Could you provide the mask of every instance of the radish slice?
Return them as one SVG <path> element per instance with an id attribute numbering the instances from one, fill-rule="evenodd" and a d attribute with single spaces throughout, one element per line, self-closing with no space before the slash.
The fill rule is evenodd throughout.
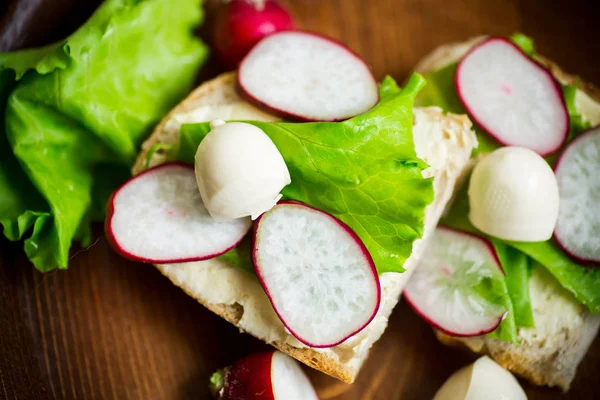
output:
<path id="1" fill-rule="evenodd" d="M 438 227 L 435 232 L 429 245 L 429 251 L 413 274 L 404 291 L 405 298 L 415 311 L 431 325 L 452 336 L 474 336 L 484 334 L 495 330 L 505 315 L 507 309 L 489 302 L 476 292 L 475 288 L 483 279 L 504 279 L 503 272 L 492 245 L 483 239 L 466 233 Z"/>
<path id="2" fill-rule="evenodd" d="M 211 389 L 219 400 L 318 400 L 316 392 L 307 376 L 297 362 L 290 357 L 278 351 L 270 351 L 251 355 L 216 373 L 211 378 Z"/>
<path id="3" fill-rule="evenodd" d="M 133 260 L 152 263 L 174 263 L 209 259 L 224 253 L 237 245 L 250 229 L 252 223 L 249 217 L 226 222 L 216 222 L 209 214 L 202 202 L 196 182 L 193 166 L 177 163 L 170 163 L 160 165 L 130 179 L 114 193 L 108 205 L 106 235 L 116 251 L 125 257 Z"/>
<path id="4" fill-rule="evenodd" d="M 488 133 L 494 137 L 502 144 L 526 147 L 542 155 L 547 155 L 559 149 L 566 139 L 569 129 L 569 116 L 559 83 L 549 71 L 534 61 L 511 42 L 503 38 L 490 38 L 472 49 L 459 63 L 455 78 L 455 84 L 458 96 L 472 118 Z"/>
<path id="5" fill-rule="evenodd" d="M 243 93 L 249 100 L 286 118 L 309 121 L 337 121 L 346 119 L 365 112 L 372 108 L 378 101 L 378 89 L 377 84 L 369 68 L 361 58 L 343 45 L 331 39 L 313 33 L 298 31 L 284 31 L 269 35 L 258 43 L 241 63 L 238 76 L 238 81 Z"/>
<path id="6" fill-rule="evenodd" d="M 575 140 L 570 143 L 561 156 L 556 167 L 556 176 L 559 189 L 560 199 L 559 214 L 555 230 L 555 237 L 560 246 L 573 258 L 580 262 L 600 264 L 600 126 L 581 135 Z"/>
<path id="7" fill-rule="evenodd" d="M 255 226 L 253 260 L 256 272 L 276 312 L 289 331 L 301 342 L 311 347 L 320 348 L 335 346 L 362 330 L 376 314 L 380 301 L 380 284 L 373 260 L 362 242 L 350 228 L 331 215 L 301 203 L 285 201 L 279 204 L 261 216 Z"/>

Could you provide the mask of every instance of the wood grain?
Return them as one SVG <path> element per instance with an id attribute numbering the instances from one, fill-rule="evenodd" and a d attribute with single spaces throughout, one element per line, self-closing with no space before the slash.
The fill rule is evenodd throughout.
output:
<path id="1" fill-rule="evenodd" d="M 95 233 L 98 239 L 89 249 L 73 249 L 69 270 L 42 275 L 36 272 L 23 255 L 21 244 L 0 240 L 0 399 L 208 399 L 206 381 L 211 372 L 250 352 L 266 348 L 264 344 L 238 331 L 202 307 L 165 279 L 153 267 L 123 260 L 109 249 L 98 226 Z M 534 36 L 540 52 L 555 60 L 566 69 L 600 85 L 600 32 L 597 1 L 483 0 L 446 1 L 440 0 L 321 1 L 317 0 L 292 1 L 285 1 L 302 27 L 324 33 L 346 42 L 367 60 L 378 79 L 388 73 L 399 80 L 405 79 L 415 63 L 430 50 L 443 43 L 483 33 L 507 35 L 518 30 Z M 429 399 L 452 372 L 472 359 L 471 355 L 440 345 L 434 338 L 430 328 L 401 303 L 394 312 L 385 335 L 374 347 L 368 361 L 354 386 L 343 384 L 315 371 L 309 373 L 322 399 L 342 400 L 375 399 Z M 5 50 L 42 43 L 43 38 L 55 38 L 73 28 L 93 8 L 72 0 L 48 1 L 45 10 L 15 14 L 19 1 L 0 6 L 0 48 Z M 530 399 L 590 399 L 599 397 L 600 343 L 597 339 L 581 366 L 572 390 L 567 396 L 547 388 L 537 388 L 524 384 Z M 221 70 L 213 59 L 200 75 L 208 78 Z M 25 25 L 35 28 L 10 28 L 17 15 L 21 15 Z M 39 2 L 22 0 L 30 6 Z"/>

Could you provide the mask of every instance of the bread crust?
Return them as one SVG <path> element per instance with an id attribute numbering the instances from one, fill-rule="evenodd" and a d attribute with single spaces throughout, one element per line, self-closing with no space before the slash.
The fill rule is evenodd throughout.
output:
<path id="1" fill-rule="evenodd" d="M 447 345 L 466 348 L 475 353 L 488 355 L 504 367 L 538 385 L 555 386 L 566 392 L 569 388 L 575 376 L 577 367 L 597 334 L 600 324 L 600 316 L 591 314 L 581 306 L 572 312 L 580 322 L 576 328 L 570 328 L 566 325 L 558 326 L 554 338 L 561 338 L 556 345 L 549 345 L 553 338 L 539 337 L 533 336 L 533 340 L 529 335 L 531 329 L 521 329 L 518 334 L 522 343 L 518 346 L 484 336 L 469 338 L 452 337 L 436 330 L 435 333 L 439 341 Z M 576 105 L 593 126 L 600 123 L 600 90 L 592 84 L 585 81 L 579 77 L 565 72 L 555 63 L 539 54 L 534 58 L 549 70 L 561 84 L 575 85 L 580 90 L 576 97 Z M 484 40 L 487 36 L 478 36 L 462 42 L 448 44 L 438 47 L 420 61 L 414 69 L 423 74 L 442 68 L 459 60 L 474 46 Z M 578 303 L 567 291 L 555 283 L 552 277 L 545 277 L 551 285 L 556 285 L 555 291 L 561 294 L 562 303 Z M 544 311 L 534 309 L 534 317 L 542 317 Z M 552 313 L 556 310 L 546 309 L 546 313 Z M 526 333 L 528 337 L 528 342 L 522 339 Z"/>
<path id="2" fill-rule="evenodd" d="M 343 381 L 347 383 L 352 383 L 356 376 L 354 371 L 342 364 L 322 353 L 309 348 L 296 348 L 284 342 L 278 341 L 268 343 L 279 350 L 291 356 L 301 362 L 311 367 Z M 231 305 L 227 304 L 215 304 L 207 301 L 197 294 L 183 286 L 179 286 L 186 294 L 195 299 L 206 308 L 235 326 L 239 328 L 239 322 L 242 317 L 244 311 L 242 306 L 236 303 Z M 171 279 L 171 277 L 161 265 L 156 265 L 157 269 L 166 277 Z"/>
<path id="3" fill-rule="evenodd" d="M 446 115 L 437 108 L 415 110 L 415 120 L 419 128 L 429 127 L 433 131 L 439 131 L 438 149 L 445 146 L 444 159 L 433 162 L 426 159 L 432 167 L 431 175 L 435 175 L 434 184 L 436 195 L 433 204 L 428 207 L 426 214 L 426 224 L 424 238 L 414 243 L 413 253 L 405 265 L 407 272 L 400 274 L 390 273 L 395 276 L 386 281 L 391 282 L 376 318 L 380 318 L 385 324 L 383 328 L 374 328 L 370 331 L 366 344 L 350 357 L 340 357 L 338 348 L 316 350 L 305 347 L 296 347 L 293 340 L 268 340 L 255 332 L 247 331 L 272 345 L 279 350 L 314 368 L 348 383 L 353 382 L 372 345 L 381 336 L 393 308 L 399 299 L 400 293 L 418 259 L 419 254 L 425 245 L 425 238 L 433 231 L 442 212 L 452 193 L 454 184 L 462 169 L 467 163 L 470 153 L 476 142 L 470 121 L 464 116 Z M 137 174 L 149 167 L 165 162 L 167 158 L 166 152 L 156 151 L 147 166 L 147 153 L 156 144 L 174 144 L 178 142 L 179 125 L 173 125 L 176 116 L 205 105 L 226 105 L 243 100 L 236 93 L 235 72 L 223 74 L 197 88 L 159 123 L 152 134 L 144 144 L 133 168 L 133 173 Z M 184 277 L 178 275 L 173 266 L 156 265 L 162 274 L 207 308 L 242 330 L 244 314 L 256 312 L 235 301 L 221 302 L 210 301 L 210 297 L 200 289 L 185 282 L 194 271 L 184 271 Z M 424 138 L 415 138 L 416 145 L 421 153 L 428 153 L 431 144 Z M 247 274 L 230 266 L 235 270 L 226 273 Z M 241 297 L 259 295 L 244 293 Z M 453 131 L 442 133 L 440 129 L 447 129 Z M 198 263 L 189 268 L 198 268 Z M 248 288 L 242 284 L 240 290 Z M 387 304 L 384 311 L 384 300 Z"/>
<path id="4" fill-rule="evenodd" d="M 534 57 L 538 62 L 550 70 L 550 71 L 561 83 L 576 86 L 596 102 L 600 104 L 600 89 L 595 86 L 594 84 L 587 82 L 579 76 L 565 72 L 554 62 L 539 54 Z"/>

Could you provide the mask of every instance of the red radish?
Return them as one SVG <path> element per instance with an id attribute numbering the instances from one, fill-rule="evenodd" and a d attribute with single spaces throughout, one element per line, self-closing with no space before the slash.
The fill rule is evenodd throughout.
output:
<path id="1" fill-rule="evenodd" d="M 156 263 L 171 263 L 202 260 L 213 258 L 224 253 L 237 245 L 251 228 L 250 217 L 226 222 L 217 222 L 212 219 L 202 202 L 197 185 L 193 167 L 183 163 L 166 163 L 148 170 L 130 179 L 115 192 L 108 203 L 106 226 L 106 234 L 109 241 L 118 252 L 125 257 L 137 261 Z"/>
<path id="2" fill-rule="evenodd" d="M 485 240 L 476 236 L 438 226 L 429 244 L 427 256 L 422 259 L 404 290 L 404 296 L 415 312 L 433 326 L 452 336 L 475 336 L 487 333 L 496 329 L 506 313 L 506 309 L 483 298 L 476 289 L 484 279 L 504 279 L 504 274 L 493 247 Z"/>
<path id="3" fill-rule="evenodd" d="M 600 264 L 600 126 L 580 135 L 580 136 L 569 144 L 561 156 L 555 168 L 560 197 L 559 214 L 554 234 L 559 245 L 573 258 L 580 262 Z"/>
<path id="4" fill-rule="evenodd" d="M 343 120 L 368 111 L 378 102 L 378 86 L 369 68 L 361 58 L 339 42 L 313 33 L 298 31 L 285 31 L 270 35 L 259 42 L 242 61 L 238 75 L 238 83 L 243 93 L 248 100 L 286 118 L 307 121 L 336 121 Z"/>
<path id="5" fill-rule="evenodd" d="M 238 361 L 223 370 L 216 372 L 211 378 L 211 390 L 218 400 L 318 400 L 317 395 L 309 379 L 295 360 L 279 351 L 269 351 L 262 353 L 254 354 Z"/>
<path id="6" fill-rule="evenodd" d="M 213 39 L 213 46 L 217 55 L 227 68 L 233 69 L 237 68 L 238 64 L 256 43 L 265 36 L 278 31 L 293 29 L 293 22 L 291 16 L 280 4 L 272 0 L 231 0 L 220 8 L 214 20 Z"/>
<path id="7" fill-rule="evenodd" d="M 283 201 L 260 217 L 255 224 L 253 252 L 253 260 L 256 272 L 276 312 L 285 326 L 299 341 L 313 348 L 322 348 L 335 346 L 362 330 L 375 316 L 380 304 L 380 283 L 372 258 L 358 236 L 346 225 L 331 215 L 298 202 Z"/>
<path id="8" fill-rule="evenodd" d="M 548 155 L 558 150 L 565 141 L 569 130 L 569 118 L 561 87 L 550 71 L 534 61 L 513 43 L 506 39 L 494 37 L 486 40 L 469 51 L 458 65 L 455 78 L 455 84 L 458 96 L 470 115 L 478 125 L 504 145 L 526 147 L 542 155 Z"/>

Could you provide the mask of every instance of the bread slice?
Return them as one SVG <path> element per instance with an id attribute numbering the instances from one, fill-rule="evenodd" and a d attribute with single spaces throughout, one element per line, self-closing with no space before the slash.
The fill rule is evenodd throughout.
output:
<path id="1" fill-rule="evenodd" d="M 439 108 L 414 109 L 414 137 L 417 154 L 431 166 L 425 173 L 434 176 L 435 200 L 426 210 L 424 238 L 415 242 L 412 254 L 405 264 L 406 273 L 386 273 L 381 275 L 382 297 L 380 308 L 375 318 L 363 331 L 341 344 L 330 349 L 312 349 L 305 346 L 288 333 L 272 308 L 260 284 L 255 276 L 216 259 L 200 262 L 155 266 L 170 280 L 209 309 L 244 331 L 268 343 L 306 364 L 348 383 L 353 382 L 371 347 L 385 330 L 390 315 L 399 298 L 402 289 L 418 261 L 427 238 L 434 229 L 441 214 L 453 191 L 454 183 L 466 164 L 476 141 L 469 119 L 465 116 L 445 115 Z M 180 123 L 216 118 L 221 111 L 230 112 L 229 106 L 251 107 L 237 95 L 235 87 L 235 73 L 226 73 L 202 85 L 164 118 L 143 146 L 133 170 L 137 174 L 146 168 L 148 151 L 157 143 L 172 144 L 177 142 Z M 149 162 L 150 167 L 166 161 L 166 153 L 158 151 L 151 155 Z M 266 114 L 260 117 L 268 120 L 274 118 Z"/>
<path id="2" fill-rule="evenodd" d="M 597 334 L 600 323 L 600 316 L 591 314 L 543 268 L 536 268 L 530 280 L 530 294 L 536 328 L 519 328 L 518 337 L 520 342 L 518 346 L 484 336 L 469 338 L 452 337 L 436 331 L 437 338 L 445 344 L 463 346 L 479 354 L 487 354 L 504 367 L 522 376 L 539 385 L 556 386 L 567 392 L 576 372 L 577 368 Z M 577 108 L 583 116 L 594 125 L 600 124 L 600 90 L 578 78 L 564 72 L 554 63 L 541 56 L 536 56 L 537 61 L 546 66 L 561 83 L 575 85 L 579 88 L 575 100 Z M 416 72 L 425 73 L 439 69 L 456 62 L 471 48 L 486 37 L 480 36 L 461 43 L 450 44 L 439 47 L 423 59 L 416 67 Z"/>

